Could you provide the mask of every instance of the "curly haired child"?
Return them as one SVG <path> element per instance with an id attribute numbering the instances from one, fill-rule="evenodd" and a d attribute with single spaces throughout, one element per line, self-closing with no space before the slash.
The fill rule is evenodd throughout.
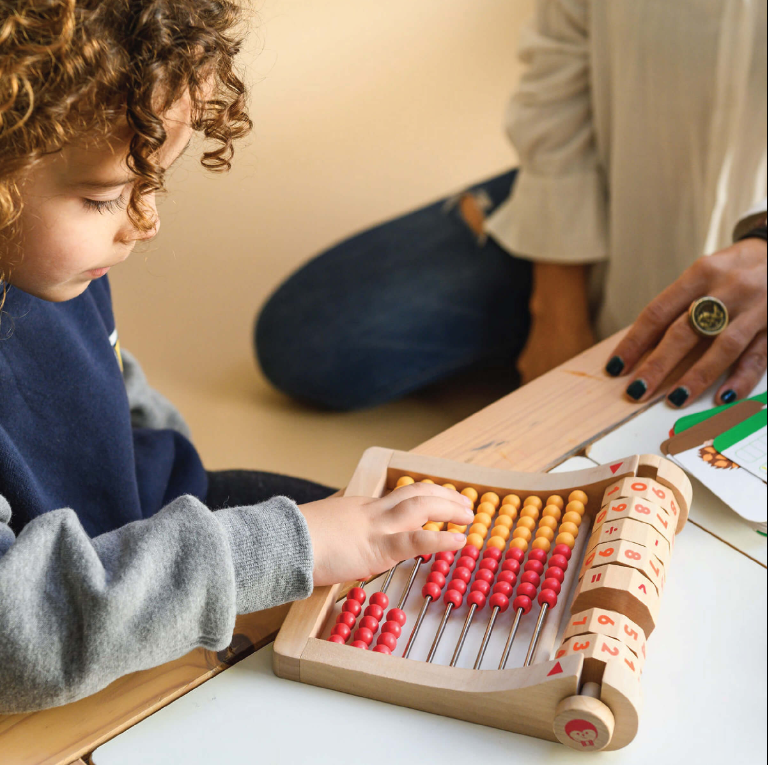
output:
<path id="1" fill-rule="evenodd" d="M 327 498 L 332 490 L 298 479 L 239 471 L 207 473 L 177 411 L 149 386 L 135 359 L 119 347 L 106 273 L 129 256 L 136 243 L 153 237 L 160 226 L 154 196 L 164 189 L 165 174 L 197 131 L 211 143 L 201 162 L 214 172 L 229 169 L 235 141 L 250 130 L 243 84 L 233 69 L 241 40 L 238 5 L 222 0 L 0 0 L 0 293 L 4 302 L 0 324 L 0 712 L 19 712 L 63 704 L 93 693 L 122 675 L 171 660 L 198 646 L 220 651 L 230 641 L 236 616 L 307 596 L 314 585 L 363 578 L 416 554 L 459 549 L 463 535 L 422 530 L 427 521 L 451 521 L 462 526 L 472 518 L 466 500 L 454 491 L 424 484 L 401 488 L 385 498 Z"/>

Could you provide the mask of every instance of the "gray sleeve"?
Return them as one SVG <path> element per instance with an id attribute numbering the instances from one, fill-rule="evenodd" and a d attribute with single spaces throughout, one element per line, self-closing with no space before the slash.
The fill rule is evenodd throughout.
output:
<path id="1" fill-rule="evenodd" d="M 131 413 L 131 419 L 133 427 L 155 429 L 168 429 L 177 431 L 186 437 L 190 439 L 190 429 L 177 409 L 163 396 L 150 386 L 144 373 L 136 358 L 123 348 L 121 354 L 123 365 L 123 375 L 128 395 Z"/>
<path id="2" fill-rule="evenodd" d="M 0 713 L 20 713 L 68 703 L 98 691 L 122 675 L 162 664 L 200 647 L 221 651 L 230 642 L 236 616 L 309 596 L 312 588 L 313 555 L 306 523 L 297 506 L 288 498 L 276 497 L 258 506 L 229 509 L 213 513 L 194 498 L 182 497 L 154 516 L 92 539 L 84 531 L 75 513 L 68 509 L 54 510 L 32 521 L 16 537 L 10 527 L 11 507 L 0 495 Z"/>

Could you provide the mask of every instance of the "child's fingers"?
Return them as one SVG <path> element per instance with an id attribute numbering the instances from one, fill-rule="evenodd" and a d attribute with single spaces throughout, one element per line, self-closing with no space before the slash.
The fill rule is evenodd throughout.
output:
<path id="1" fill-rule="evenodd" d="M 418 530 L 391 534 L 386 537 L 385 552 L 393 561 L 400 561 L 410 559 L 420 555 L 431 555 L 445 551 L 457 551 L 466 544 L 466 535 L 458 533 Z"/>
<path id="2" fill-rule="evenodd" d="M 454 492 L 454 498 L 450 499 L 434 496 L 417 496 L 411 497 L 397 504 L 388 514 L 388 527 L 393 532 L 415 530 L 430 522 L 452 523 L 462 526 L 472 522 L 474 515 L 470 505 L 466 504 L 460 496 Z"/>
<path id="3" fill-rule="evenodd" d="M 419 497 L 431 498 L 439 498 L 455 502 L 459 502 L 467 506 L 471 506 L 471 502 L 468 498 L 454 490 L 443 487 L 436 484 L 428 484 L 419 482 L 398 488 L 378 501 L 383 509 L 391 509 L 405 501 Z"/>

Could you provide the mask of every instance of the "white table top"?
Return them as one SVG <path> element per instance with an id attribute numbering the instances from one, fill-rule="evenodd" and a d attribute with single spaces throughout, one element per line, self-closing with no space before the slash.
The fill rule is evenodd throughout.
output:
<path id="1" fill-rule="evenodd" d="M 548 742 L 279 679 L 271 671 L 272 650 L 270 646 L 254 654 L 96 750 L 93 765 L 150 765 L 230 763 L 289 763 L 295 765 L 351 763 L 363 765 L 485 763 L 585 763 L 581 754 Z M 649 653 L 642 681 L 644 704 L 638 738 L 622 751 L 598 755 L 600 762 L 642 765 L 676 763 L 757 765 L 766 761 L 767 582 L 764 568 L 692 524 L 678 538 L 657 629 L 649 641 Z"/>

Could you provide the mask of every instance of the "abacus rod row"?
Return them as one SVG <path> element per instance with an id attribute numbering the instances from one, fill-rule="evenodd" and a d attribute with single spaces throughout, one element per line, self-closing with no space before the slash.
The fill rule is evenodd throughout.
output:
<path id="1" fill-rule="evenodd" d="M 518 609 L 515 619 L 503 652 L 499 666 L 499 669 L 505 669 L 511 649 L 517 634 L 524 611 L 522 609 Z"/>
<path id="2" fill-rule="evenodd" d="M 402 610 L 409 595 L 423 560 L 422 558 L 417 558 L 412 569 L 407 585 L 404 589 L 399 602 L 397 608 Z"/>
<path id="3" fill-rule="evenodd" d="M 448 619 L 453 608 L 453 604 L 449 603 L 446 608 L 439 626 L 429 653 L 427 659 L 427 663 L 431 663 L 433 660 L 446 626 Z"/>
<path id="4" fill-rule="evenodd" d="M 403 658 L 408 658 L 410 654 L 413 645 L 417 636 L 426 614 L 428 608 L 432 601 L 431 596 L 426 596 L 420 612 L 415 623 L 410 635 L 403 654 Z"/>
<path id="5" fill-rule="evenodd" d="M 386 594 L 387 591 L 397 570 L 401 563 L 397 563 L 394 567 L 391 568 L 387 574 L 386 578 L 380 590 L 381 593 Z"/>
<path id="6" fill-rule="evenodd" d="M 541 634 L 542 629 L 549 607 L 545 602 L 542 606 L 535 630 L 529 646 L 524 665 L 526 667 L 530 666 Z"/>
<path id="7" fill-rule="evenodd" d="M 451 667 L 455 667 L 457 663 L 465 642 L 472 621 L 477 608 L 477 605 L 473 603 L 471 606 L 466 618 L 450 664 Z"/>
<path id="8" fill-rule="evenodd" d="M 482 640 L 482 642 L 473 668 L 476 670 L 480 669 L 486 650 L 500 609 L 498 606 L 493 608 L 492 613 Z"/>

